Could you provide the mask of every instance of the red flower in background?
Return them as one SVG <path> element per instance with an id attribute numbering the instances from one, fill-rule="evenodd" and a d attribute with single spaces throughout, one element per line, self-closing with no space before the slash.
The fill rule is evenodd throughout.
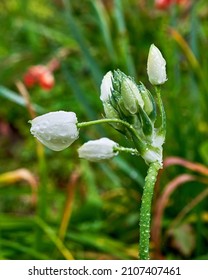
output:
<path id="1" fill-rule="evenodd" d="M 183 7 L 188 7 L 190 3 L 190 0 L 155 0 L 155 6 L 157 9 L 166 10 L 173 4 L 176 4 Z"/>
<path id="2" fill-rule="evenodd" d="M 37 66 L 32 66 L 28 69 L 23 78 L 25 84 L 28 88 L 32 88 L 34 86 L 38 84 L 40 87 L 46 90 L 48 90 L 52 89 L 55 83 L 53 74 L 51 70 L 47 67 L 43 65 L 35 65 Z"/>
<path id="3" fill-rule="evenodd" d="M 155 0 L 155 7 L 158 9 L 165 10 L 169 8 L 169 7 L 173 2 L 173 0 Z"/>

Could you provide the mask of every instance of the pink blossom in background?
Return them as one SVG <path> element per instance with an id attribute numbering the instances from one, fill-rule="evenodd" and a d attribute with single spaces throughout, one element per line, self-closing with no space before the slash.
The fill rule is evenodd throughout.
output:
<path id="1" fill-rule="evenodd" d="M 32 66 L 28 69 L 23 78 L 24 83 L 28 88 L 32 88 L 33 86 L 38 85 L 42 88 L 46 90 L 49 90 L 53 88 L 54 84 L 55 83 L 53 74 L 51 70 L 49 70 L 49 68 L 43 65 L 35 65 L 37 66 Z"/>
<path id="2" fill-rule="evenodd" d="M 180 6 L 185 8 L 189 6 L 191 2 L 190 0 L 155 0 L 155 6 L 156 8 L 161 10 L 165 10 L 169 9 L 170 6 L 174 4 L 176 4 Z"/>

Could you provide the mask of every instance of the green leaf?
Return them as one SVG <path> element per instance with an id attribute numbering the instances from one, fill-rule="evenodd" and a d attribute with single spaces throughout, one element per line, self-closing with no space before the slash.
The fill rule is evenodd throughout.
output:
<path id="1" fill-rule="evenodd" d="M 3 86 L 0 86 L 0 97 L 6 98 L 6 99 L 11 101 L 12 102 L 24 107 L 26 107 L 26 103 L 23 97 L 20 96 L 16 93 L 10 90 Z M 34 109 L 37 113 L 44 113 L 45 109 L 40 106 L 36 104 L 32 104 L 32 105 Z"/>

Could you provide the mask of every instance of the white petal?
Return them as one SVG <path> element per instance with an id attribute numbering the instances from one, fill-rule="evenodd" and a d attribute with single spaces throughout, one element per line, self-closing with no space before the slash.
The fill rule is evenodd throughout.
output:
<path id="1" fill-rule="evenodd" d="M 96 162 L 99 161 L 112 158 L 118 154 L 118 152 L 114 152 L 113 148 L 118 145 L 118 144 L 111 140 L 107 138 L 100 138 L 102 139 L 88 141 L 88 142 L 84 144 L 78 149 L 79 157 L 82 158 L 87 159 L 87 160 Z"/>
<path id="2" fill-rule="evenodd" d="M 101 101 L 106 102 L 104 101 L 108 101 L 111 95 L 111 91 L 113 88 L 112 84 L 112 80 L 113 76 L 111 71 L 110 71 L 106 73 L 102 80 L 100 90 L 101 90 L 101 94 L 100 97 Z"/>
<path id="3" fill-rule="evenodd" d="M 164 83 L 167 81 L 166 68 L 166 62 L 161 53 L 159 49 L 153 44 L 150 47 L 147 63 L 147 71 L 150 83 L 153 85 L 159 85 Z"/>
<path id="4" fill-rule="evenodd" d="M 76 113 L 72 112 L 59 111 L 55 112 L 51 112 L 35 118 L 30 122 L 32 126 L 30 130 L 32 135 L 37 138 L 40 142 L 49 148 L 55 151 L 59 151 L 64 149 L 71 145 L 79 136 L 79 133 L 76 125 L 77 121 Z"/>

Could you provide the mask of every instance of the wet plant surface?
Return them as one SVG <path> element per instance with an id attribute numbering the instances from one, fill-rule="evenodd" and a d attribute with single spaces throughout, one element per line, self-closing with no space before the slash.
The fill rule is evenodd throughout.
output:
<path id="1" fill-rule="evenodd" d="M 122 153 L 113 159 L 104 162 L 92 163 L 78 158 L 77 150 L 85 142 L 107 136 L 123 146 L 129 146 L 129 141 L 110 125 L 96 125 L 80 132 L 79 139 L 68 148 L 60 152 L 52 151 L 44 147 L 31 136 L 29 120 L 46 113 L 60 110 L 76 112 L 80 120 L 89 121 L 102 118 L 104 114 L 100 97 L 100 85 L 104 74 L 112 69 L 120 69 L 153 92 L 155 88 L 149 83 L 145 68 L 150 45 L 154 43 L 161 51 L 167 63 L 167 74 L 168 80 L 163 86 L 162 97 L 167 117 L 167 130 L 164 148 L 164 167 L 159 174 L 154 191 L 151 224 L 150 259 L 207 259 L 208 234 L 207 229 L 208 216 L 207 179 L 208 172 L 207 111 L 208 90 L 206 78 L 208 74 L 207 39 L 207 1 L 180 1 L 186 3 L 159 7 L 152 1 L 89 1 L 66 1 L 3 0 L 0 4 L 0 30 L 2 37 L 0 48 L 0 64 L 1 68 L 0 83 L 0 223 L 0 259 L 138 259 L 139 213 L 144 182 L 148 167 L 141 158 Z"/>

